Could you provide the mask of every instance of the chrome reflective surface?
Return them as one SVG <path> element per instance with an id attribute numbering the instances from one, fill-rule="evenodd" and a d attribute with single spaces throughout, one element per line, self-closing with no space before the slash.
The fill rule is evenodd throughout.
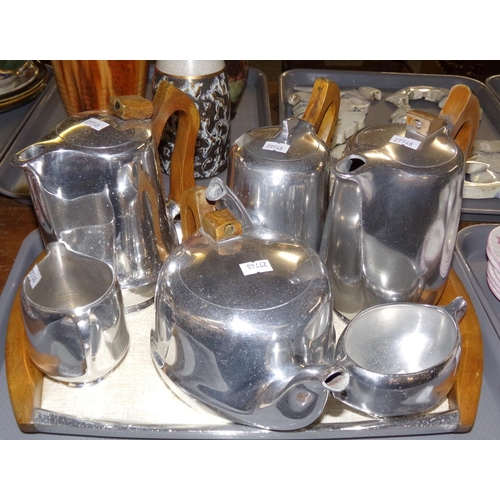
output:
<path id="1" fill-rule="evenodd" d="M 64 119 L 50 135 L 40 142 L 28 147 L 13 157 L 12 163 L 25 169 L 34 206 L 45 243 L 58 240 L 66 242 L 73 250 L 104 260 L 113 267 L 120 283 L 127 312 L 152 304 L 157 276 L 166 257 L 178 242 L 177 235 L 172 220 L 166 213 L 163 186 L 155 144 L 147 120 L 123 120 L 107 113 L 87 112 Z M 98 124 L 97 130 L 91 123 Z"/>
<path id="2" fill-rule="evenodd" d="M 321 415 L 329 393 L 322 384 L 332 363 L 335 338 L 332 316 L 330 285 L 324 267 L 316 253 L 299 241 L 264 228 L 245 227 L 239 236 L 217 242 L 200 230 L 173 251 L 165 263 L 158 280 L 155 302 L 156 322 L 151 335 L 151 349 L 154 362 L 167 384 L 190 404 L 199 403 L 234 422 L 275 430 L 291 430 L 305 427 Z"/>
<path id="3" fill-rule="evenodd" d="M 254 225 L 272 229 L 292 236 L 299 239 L 318 252 L 328 204 L 330 150 L 326 144 L 317 136 L 312 125 L 306 121 L 295 118 L 290 118 L 283 121 L 282 126 L 266 127 L 250 131 L 236 140 L 230 151 L 230 164 L 227 176 L 227 183 L 245 207 Z M 266 143 L 272 143 L 287 147 L 286 152 L 264 149 Z"/>
<path id="4" fill-rule="evenodd" d="M 23 280 L 21 292 L 22 315 L 29 344 L 29 354 L 34 364 L 49 377 L 73 386 L 80 386 L 97 382 L 112 371 L 126 354 L 129 344 L 129 336 L 126 326 L 120 287 L 111 267 L 103 261 L 73 252 L 62 241 L 48 244 L 47 255 L 36 267 L 39 277 L 35 271 Z"/>
<path id="5" fill-rule="evenodd" d="M 457 324 L 465 313 L 467 305 L 463 298 L 459 297 L 444 308 L 423 304 L 403 303 L 375 306 L 364 311 L 354 318 L 340 336 L 336 347 L 335 366 L 325 384 L 337 399 L 354 408 L 373 416 L 382 417 L 400 416 L 419 413 L 434 407 L 445 399 L 453 385 L 461 351 L 461 337 Z"/>
<path id="6" fill-rule="evenodd" d="M 459 424 L 459 411 L 455 409 L 436 413 L 429 413 L 400 417 L 374 419 L 369 417 L 362 421 L 349 421 L 315 425 L 294 432 L 276 431 L 229 423 L 226 425 L 206 426 L 166 424 L 135 424 L 101 420 L 79 419 L 35 407 L 33 420 L 35 429 L 40 432 L 82 436 L 95 436 L 112 438 L 143 439 L 285 439 L 331 439 L 384 437 L 429 435 L 455 432 Z"/>
<path id="7" fill-rule="evenodd" d="M 348 320 L 366 308 L 379 304 L 407 301 L 434 304 L 439 300 L 451 267 L 454 246 L 459 224 L 465 168 L 464 156 L 460 148 L 449 137 L 444 127 L 427 137 L 407 132 L 404 125 L 390 124 L 365 128 L 351 139 L 347 146 L 345 156 L 332 166 L 334 187 L 319 255 L 326 264 L 331 278 L 335 309 Z M 416 150 L 390 141 L 395 136 L 419 141 L 420 145 Z"/>

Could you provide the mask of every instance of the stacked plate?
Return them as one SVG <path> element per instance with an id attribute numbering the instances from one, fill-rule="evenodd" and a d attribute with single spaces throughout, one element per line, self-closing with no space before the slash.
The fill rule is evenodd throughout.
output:
<path id="1" fill-rule="evenodd" d="M 486 246 L 487 264 L 487 280 L 489 288 L 496 298 L 500 300 L 500 226 L 498 226 L 489 233 Z"/>
<path id="2" fill-rule="evenodd" d="M 45 88 L 48 78 L 47 70 L 44 64 L 38 61 L 2 61 L 0 63 L 0 112 L 7 111 L 23 104 L 34 98 Z"/>

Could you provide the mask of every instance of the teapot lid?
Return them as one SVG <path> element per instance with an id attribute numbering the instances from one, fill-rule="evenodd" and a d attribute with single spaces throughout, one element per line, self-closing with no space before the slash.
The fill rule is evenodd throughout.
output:
<path id="1" fill-rule="evenodd" d="M 187 292 L 198 299 L 217 307 L 244 310 L 261 310 L 281 307 L 301 297 L 305 291 L 315 286 L 319 287 L 323 294 L 328 293 L 328 282 L 324 268 L 316 253 L 295 239 L 265 228 L 246 226 L 238 236 L 221 241 L 216 241 L 201 229 L 189 238 L 172 253 L 165 266 L 168 271 L 169 286 L 172 294 Z"/>
<path id="2" fill-rule="evenodd" d="M 330 160 L 330 150 L 323 140 L 317 135 L 311 122 L 294 117 L 283 120 L 281 126 L 262 127 L 252 130 L 238 138 L 231 151 L 232 156 L 238 152 L 247 159 L 247 166 L 255 161 L 255 157 L 259 159 L 258 165 L 269 163 L 274 165 L 278 162 L 295 162 L 303 168 L 308 163 L 315 165 L 321 162 Z"/>
<path id="3" fill-rule="evenodd" d="M 129 149 L 143 143 L 149 139 L 152 133 L 147 121 L 141 120 L 124 120 L 112 114 L 102 111 L 91 111 L 89 112 L 83 112 L 66 118 L 57 125 L 55 132 L 63 141 L 77 148 L 117 148 Z"/>
<path id="4" fill-rule="evenodd" d="M 427 114 L 423 112 L 412 111 L 409 115 L 407 124 L 386 124 L 369 126 L 356 133 L 349 141 L 344 154 L 366 154 L 373 150 L 378 158 L 382 152 L 386 162 L 391 161 L 404 166 L 421 168 L 442 166 L 451 163 L 452 167 L 458 164 L 457 155 L 462 156 L 461 150 L 455 142 L 449 135 L 444 120 Z"/>

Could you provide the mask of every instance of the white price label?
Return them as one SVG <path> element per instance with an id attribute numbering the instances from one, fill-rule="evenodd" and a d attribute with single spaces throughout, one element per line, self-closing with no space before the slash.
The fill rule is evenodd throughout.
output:
<path id="1" fill-rule="evenodd" d="M 400 136 L 393 136 L 390 141 L 392 143 L 399 144 L 412 149 L 417 150 L 421 143 L 421 141 L 415 140 Z"/>
<path id="2" fill-rule="evenodd" d="M 239 264 L 242 271 L 245 276 L 261 273 L 273 271 L 272 267 L 268 260 L 264 259 L 265 260 L 261 260 Z"/>
<path id="3" fill-rule="evenodd" d="M 109 126 L 109 124 L 103 121 L 99 120 L 95 118 L 91 118 L 83 122 L 85 124 L 98 131 L 103 129 Z"/>
<path id="4" fill-rule="evenodd" d="M 28 275 L 28 279 L 30 283 L 32 290 L 36 286 L 41 279 L 41 274 L 37 265 L 35 265 Z"/>
<path id="5" fill-rule="evenodd" d="M 492 151 L 491 144 L 488 142 L 480 142 L 480 150 L 486 152 Z"/>
<path id="6" fill-rule="evenodd" d="M 287 153 L 288 150 L 290 146 L 291 145 L 287 144 L 278 143 L 270 141 L 266 141 L 262 149 L 274 151 L 282 153 Z"/>

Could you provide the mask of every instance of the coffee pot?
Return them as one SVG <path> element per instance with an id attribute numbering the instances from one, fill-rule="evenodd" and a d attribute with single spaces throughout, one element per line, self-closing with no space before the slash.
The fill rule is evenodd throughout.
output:
<path id="1" fill-rule="evenodd" d="M 391 302 L 413 302 L 436 304 L 442 294 L 451 266 L 460 217 L 466 160 L 478 129 L 480 110 L 478 100 L 466 85 L 456 85 L 451 90 L 448 98 L 438 117 L 415 109 L 409 112 L 406 124 L 385 124 L 370 126 L 360 131 L 348 141 L 344 157 L 332 166 L 334 181 L 332 200 L 329 207 L 319 255 L 327 265 L 332 285 L 334 307 L 347 321 L 368 307 Z"/>
<path id="2" fill-rule="evenodd" d="M 194 186 L 194 149 L 200 121 L 197 109 L 191 98 L 167 82 L 162 82 L 152 102 L 139 96 L 111 97 L 109 111 L 100 110 L 80 113 L 65 119 L 44 139 L 22 150 L 12 158 L 12 164 L 25 170 L 44 243 L 58 240 L 63 241 L 73 250 L 105 261 L 113 268 L 118 278 L 127 312 L 142 308 L 152 303 L 157 279 L 161 266 L 178 242 L 174 218 L 179 212 L 178 204 L 183 190 Z M 172 161 L 169 201 L 166 202 L 157 146 L 167 119 L 176 111 L 179 115 L 179 124 Z"/>
<path id="3" fill-rule="evenodd" d="M 329 145 L 337 120 L 340 103 L 340 90 L 336 84 L 323 78 L 318 78 L 315 82 L 309 103 L 302 119 L 293 117 L 283 121 L 281 126 L 264 127 L 252 130 L 237 139 L 230 150 L 230 164 L 227 177 L 228 186 L 238 196 L 248 213 L 254 225 L 278 231 L 299 239 L 318 252 L 325 221 L 329 195 L 329 180 L 330 152 Z"/>

